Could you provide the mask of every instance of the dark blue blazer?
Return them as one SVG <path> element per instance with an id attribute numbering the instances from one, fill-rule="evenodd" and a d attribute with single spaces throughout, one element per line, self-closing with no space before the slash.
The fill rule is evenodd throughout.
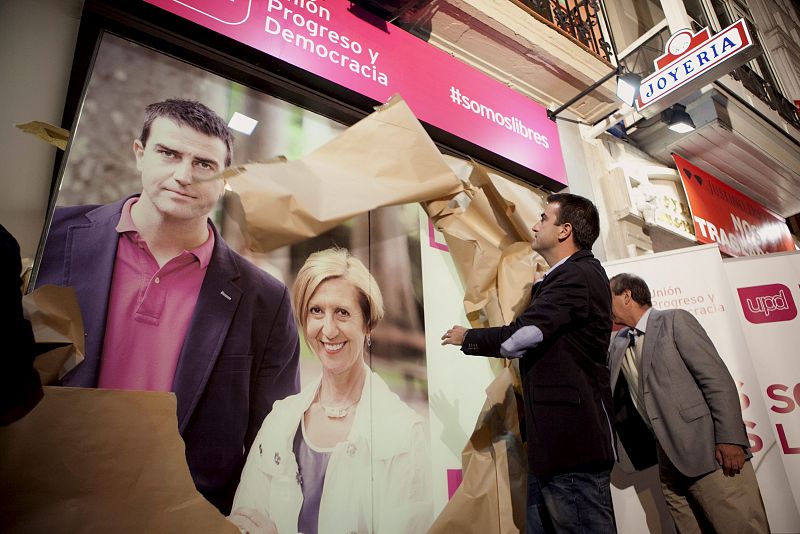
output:
<path id="1" fill-rule="evenodd" d="M 261 270 L 230 249 L 212 225 L 215 241 L 212 257 L 202 284 L 193 317 L 181 350 L 173 384 L 177 400 L 177 417 L 180 433 L 185 442 L 187 462 L 198 490 L 224 513 L 228 514 L 248 451 L 263 421 L 275 401 L 299 391 L 299 343 L 288 292 L 284 284 Z M 85 361 L 63 378 L 62 385 L 76 387 L 97 387 L 109 296 L 118 240 L 117 225 L 125 199 L 109 205 L 57 208 L 50 228 L 35 285 L 52 284 L 75 287 L 83 318 L 86 347 Z"/>
<path id="2" fill-rule="evenodd" d="M 468 330 L 461 348 L 467 354 L 500 356 L 500 345 L 520 328 L 529 325 L 536 325 L 543 332 L 543 342 L 525 353 L 520 362 L 522 380 L 529 469 L 534 475 L 543 476 L 610 468 L 615 458 L 612 424 L 613 409 L 606 358 L 612 328 L 611 293 L 607 276 L 602 266 L 589 250 L 579 250 L 533 287 L 531 305 L 508 326 Z"/>

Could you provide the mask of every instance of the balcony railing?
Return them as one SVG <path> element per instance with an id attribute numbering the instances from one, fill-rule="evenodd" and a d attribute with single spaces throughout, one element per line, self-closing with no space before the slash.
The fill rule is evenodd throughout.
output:
<path id="1" fill-rule="evenodd" d="M 661 30 L 653 34 L 645 41 L 640 44 L 634 49 L 624 55 L 621 54 L 620 64 L 625 72 L 630 72 L 638 74 L 644 78 L 651 74 L 654 68 L 654 61 L 664 54 L 665 46 L 671 35 L 669 27 L 665 25 Z"/>
<path id="2" fill-rule="evenodd" d="M 792 102 L 786 98 L 771 84 L 762 78 L 747 65 L 744 65 L 734 70 L 731 74 L 733 78 L 739 81 L 752 93 L 780 114 L 784 119 L 795 127 L 800 129 L 800 116 Z"/>
<path id="3" fill-rule="evenodd" d="M 767 57 L 769 52 L 765 49 L 763 54 L 753 59 L 750 64 L 739 67 L 729 74 L 734 78 L 739 81 L 752 93 L 780 114 L 784 119 L 795 127 L 800 129 L 800 117 L 795 107 L 780 91 L 776 85 L 777 75 Z M 751 35 L 758 46 L 764 48 L 747 6 L 739 2 L 733 2 L 729 0 L 712 0 L 711 5 L 713 14 L 719 22 L 721 28 L 728 26 L 740 17 L 744 17 L 747 21 Z M 712 18 L 709 13 L 698 14 L 706 21 Z"/>
<path id="4" fill-rule="evenodd" d="M 604 36 L 604 32 L 601 26 L 601 9 L 600 0 L 512 0 L 525 6 L 541 17 L 544 22 L 560 30 L 569 37 L 583 46 L 598 57 L 607 62 L 611 62 L 612 48 Z"/>

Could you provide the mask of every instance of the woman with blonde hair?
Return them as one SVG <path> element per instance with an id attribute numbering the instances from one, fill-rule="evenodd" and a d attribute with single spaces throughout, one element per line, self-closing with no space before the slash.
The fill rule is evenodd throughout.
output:
<path id="1" fill-rule="evenodd" d="M 235 498 L 230 518 L 245 533 L 265 532 L 287 534 L 363 533 L 424 533 L 433 519 L 428 445 L 422 418 L 389 390 L 385 382 L 366 365 L 364 357 L 371 344 L 370 334 L 384 316 L 383 298 L 376 282 L 363 263 L 344 249 L 333 248 L 311 254 L 297 275 L 293 290 L 294 311 L 306 341 L 321 363 L 322 375 L 298 394 L 276 402 L 252 445 Z"/>

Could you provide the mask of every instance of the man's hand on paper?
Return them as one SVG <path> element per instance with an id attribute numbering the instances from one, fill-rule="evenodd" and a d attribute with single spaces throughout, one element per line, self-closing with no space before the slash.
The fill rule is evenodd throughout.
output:
<path id="1" fill-rule="evenodd" d="M 461 346 L 463 342 L 466 332 L 469 330 L 463 326 L 455 325 L 452 328 L 447 330 L 445 334 L 441 337 L 443 346 L 448 344 L 452 345 Z"/>

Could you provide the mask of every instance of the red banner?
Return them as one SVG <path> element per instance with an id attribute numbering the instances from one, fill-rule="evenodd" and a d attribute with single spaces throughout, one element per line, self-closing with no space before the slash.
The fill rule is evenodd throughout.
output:
<path id="1" fill-rule="evenodd" d="M 694 222 L 696 238 L 699 243 L 718 243 L 721 250 L 731 256 L 743 256 L 795 250 L 794 242 L 784 219 L 763 206 L 677 155 L 673 155 L 686 191 Z"/>

